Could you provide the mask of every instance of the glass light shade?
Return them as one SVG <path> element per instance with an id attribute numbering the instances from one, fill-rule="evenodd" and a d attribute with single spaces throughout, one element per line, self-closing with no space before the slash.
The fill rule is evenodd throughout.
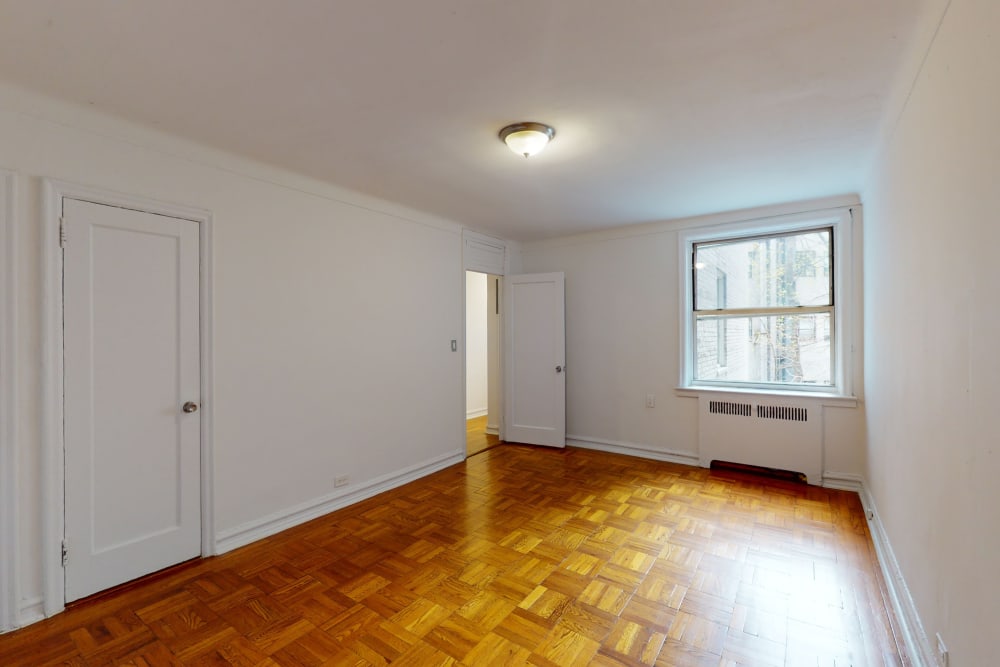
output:
<path id="1" fill-rule="evenodd" d="M 500 133 L 500 137 L 512 151 L 527 158 L 538 153 L 544 149 L 555 133 L 553 128 L 539 123 L 521 123 L 504 127 Z"/>
<path id="2" fill-rule="evenodd" d="M 528 157 L 536 154 L 543 150 L 549 142 L 549 138 L 547 134 L 534 130 L 526 130 L 512 133 L 506 137 L 505 141 L 509 148 L 514 152 Z"/>

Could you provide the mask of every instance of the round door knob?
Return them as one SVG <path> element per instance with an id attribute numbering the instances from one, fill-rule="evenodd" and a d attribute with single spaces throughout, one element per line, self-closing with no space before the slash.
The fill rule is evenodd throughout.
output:
<path id="1" fill-rule="evenodd" d="M 199 407 L 197 403 L 189 401 L 183 405 L 182 409 L 184 413 L 193 413 L 197 411 Z"/>
<path id="2" fill-rule="evenodd" d="M 561 366 L 556 366 L 556 369 L 555 369 L 557 373 L 561 373 L 563 369 L 563 367 Z"/>

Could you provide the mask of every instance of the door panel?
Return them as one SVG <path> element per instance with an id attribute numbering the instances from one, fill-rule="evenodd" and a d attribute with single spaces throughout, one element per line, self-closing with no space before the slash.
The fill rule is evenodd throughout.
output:
<path id="1" fill-rule="evenodd" d="M 507 354 L 505 441 L 561 447 L 565 447 L 565 364 L 564 275 L 559 273 L 506 276 L 504 284 Z"/>
<path id="2" fill-rule="evenodd" d="M 66 485 L 65 529 L 68 554 L 66 570 L 66 600 L 71 601 L 199 555 L 200 551 L 200 413 L 184 413 L 182 404 L 200 401 L 199 230 L 197 222 L 69 199 L 63 202 L 66 243 L 64 254 L 64 398 Z"/>

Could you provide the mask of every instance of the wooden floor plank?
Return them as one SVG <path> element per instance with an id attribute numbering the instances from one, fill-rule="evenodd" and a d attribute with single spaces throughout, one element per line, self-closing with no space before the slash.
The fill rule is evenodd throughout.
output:
<path id="1" fill-rule="evenodd" d="M 0 637 L 0 664 L 11 667 L 49 665 L 217 665 L 221 667 L 257 667 L 399 665 L 775 665 L 836 664 L 900 666 L 908 663 L 894 641 L 896 622 L 884 605 L 884 589 L 858 495 L 757 477 L 745 473 L 714 471 L 571 448 L 562 450 L 502 444 L 443 471 L 219 557 L 201 560 L 70 607 L 64 614 Z"/>

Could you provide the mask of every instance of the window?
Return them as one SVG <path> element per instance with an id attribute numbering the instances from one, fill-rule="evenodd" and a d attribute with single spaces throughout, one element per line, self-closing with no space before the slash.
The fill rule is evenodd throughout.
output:
<path id="1" fill-rule="evenodd" d="M 828 215 L 796 216 L 700 230 L 689 230 L 681 235 L 683 301 L 682 387 L 751 389 L 848 394 L 849 389 L 845 335 L 847 310 L 840 301 L 849 292 L 845 258 L 850 249 L 850 211 L 834 211 Z"/>

